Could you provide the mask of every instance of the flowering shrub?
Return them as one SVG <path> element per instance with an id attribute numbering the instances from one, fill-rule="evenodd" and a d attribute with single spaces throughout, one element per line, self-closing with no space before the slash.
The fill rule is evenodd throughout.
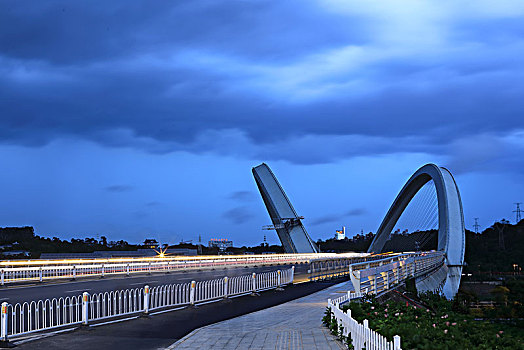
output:
<path id="1" fill-rule="evenodd" d="M 401 303 L 391 301 L 386 304 L 379 304 L 374 298 L 369 298 L 361 303 L 352 302 L 348 305 L 343 305 L 343 310 L 351 309 L 351 316 L 361 323 L 366 318 L 369 322 L 369 327 L 391 340 L 395 334 L 401 337 L 401 345 L 403 349 L 524 349 L 524 331 L 520 328 L 508 325 L 495 324 L 488 321 L 475 321 L 474 317 L 453 311 L 453 303 L 435 294 L 428 294 L 420 296 L 429 309 L 421 309 Z"/>

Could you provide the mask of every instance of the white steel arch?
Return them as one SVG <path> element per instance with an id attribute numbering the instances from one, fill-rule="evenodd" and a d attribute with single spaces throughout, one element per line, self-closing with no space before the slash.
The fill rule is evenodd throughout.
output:
<path id="1" fill-rule="evenodd" d="M 437 289 L 442 282 L 442 291 L 446 297 L 451 299 L 457 292 L 464 262 L 465 242 L 465 230 L 461 198 L 457 185 L 451 173 L 445 168 L 432 164 L 426 164 L 419 169 L 411 176 L 397 196 L 382 222 L 368 251 L 378 253 L 382 251 L 386 242 L 389 238 L 392 230 L 409 203 L 420 189 L 432 179 L 435 184 L 438 202 L 439 227 L 438 234 L 438 251 L 445 251 L 446 263 L 442 268 L 447 271 L 444 281 L 434 280 L 429 282 L 420 280 L 418 284 L 425 289 Z M 436 275 L 445 275 L 441 273 Z"/>

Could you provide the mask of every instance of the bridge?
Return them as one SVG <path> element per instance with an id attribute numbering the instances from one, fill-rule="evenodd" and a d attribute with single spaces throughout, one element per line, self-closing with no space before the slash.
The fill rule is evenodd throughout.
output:
<path id="1" fill-rule="evenodd" d="M 369 248 L 368 253 L 384 253 L 388 251 L 386 244 L 391 237 L 394 227 L 412 200 L 424 186 L 429 185 L 434 187 L 437 203 L 438 233 L 437 246 L 433 247 L 435 251 L 426 255 L 439 259 L 438 268 L 434 268 L 416 277 L 416 287 L 421 291 L 436 290 L 443 293 L 448 299 L 452 299 L 458 290 L 464 262 L 465 240 L 465 230 L 461 198 L 458 187 L 451 173 L 445 168 L 432 164 L 427 164 L 416 171 L 408 180 L 394 201 L 382 222 Z M 317 248 L 307 233 L 301 221 L 302 217 L 298 216 L 280 184 L 267 164 L 264 163 L 252 169 L 254 177 L 275 229 L 286 251 L 291 253 L 302 252 L 317 252 Z M 363 284 L 370 284 L 371 289 L 375 290 L 376 278 L 388 280 L 384 275 L 388 271 L 385 267 L 377 268 L 373 262 L 365 265 L 366 272 L 360 270 L 358 266 L 353 266 L 352 278 L 356 289 L 360 291 L 360 279 L 369 279 Z M 419 218 L 423 221 L 429 221 L 425 218 Z"/>
<path id="2" fill-rule="evenodd" d="M 35 334 L 74 326 L 105 322 L 126 317 L 160 313 L 183 307 L 188 307 L 276 289 L 298 282 L 329 280 L 340 277 L 349 277 L 355 295 L 372 294 L 379 295 L 399 286 L 409 279 L 413 279 L 419 291 L 431 290 L 440 292 L 450 299 L 457 293 L 464 261 L 465 237 L 463 213 L 459 190 L 453 176 L 447 169 L 430 164 L 421 167 L 408 180 L 389 209 L 366 253 L 319 253 L 318 248 L 308 234 L 302 222 L 272 171 L 265 163 L 252 169 L 255 181 L 273 224 L 270 228 L 275 230 L 287 253 L 274 255 L 242 256 L 157 257 L 153 258 L 5 261 L 0 263 L 1 285 L 18 287 L 2 291 L 3 299 L 0 322 L 1 345 Z M 434 190 L 438 211 L 436 215 L 438 228 L 413 233 L 423 238 L 415 242 L 419 249 L 431 240 L 432 231 L 436 231 L 436 246 L 428 250 L 402 248 L 393 253 L 390 249 L 397 236 L 393 230 L 419 193 L 429 186 Z M 77 283 L 85 289 L 75 287 L 71 295 L 60 295 L 58 290 L 71 283 Z M 31 294 L 20 291 L 27 285 L 42 293 Z M 350 299 L 349 293 L 347 298 L 330 305 L 334 306 Z"/>

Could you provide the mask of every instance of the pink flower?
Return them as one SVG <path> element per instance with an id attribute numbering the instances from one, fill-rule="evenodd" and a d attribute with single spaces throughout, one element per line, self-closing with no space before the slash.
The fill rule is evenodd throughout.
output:
<path id="1" fill-rule="evenodd" d="M 454 322 L 453 321 L 452 326 L 456 326 L 457 324 L 458 323 Z"/>
<path id="2" fill-rule="evenodd" d="M 388 311 L 387 308 L 383 311 L 386 312 Z"/>
<path id="3" fill-rule="evenodd" d="M 384 317 L 387 318 L 388 316 L 389 315 L 385 314 Z"/>
<path id="4" fill-rule="evenodd" d="M 426 309 L 426 312 L 430 312 L 430 310 L 428 309 Z"/>
<path id="5" fill-rule="evenodd" d="M 495 337 L 500 338 L 500 335 L 498 334 L 495 335 L 497 336 Z"/>
<path id="6" fill-rule="evenodd" d="M 433 328 L 436 328 L 436 325 L 434 324 L 432 324 Z"/>
<path id="7" fill-rule="evenodd" d="M 374 311 L 374 315 L 377 315 L 379 313 L 375 312 Z"/>
<path id="8" fill-rule="evenodd" d="M 374 306 L 371 306 L 371 310 L 374 310 L 375 309 Z"/>
<path id="9" fill-rule="evenodd" d="M 444 331 L 444 334 L 447 334 L 448 332 L 448 330 L 446 328 Z"/>
<path id="10" fill-rule="evenodd" d="M 449 326 L 450 322 L 449 324 L 449 321 L 445 323 L 447 325 L 445 326 Z"/>
<path id="11" fill-rule="evenodd" d="M 415 318 L 418 319 L 418 316 L 416 314 Z"/>
<path id="12" fill-rule="evenodd" d="M 398 311 L 396 314 L 395 312 L 395 316 L 399 316 L 399 315 Z"/>
<path id="13" fill-rule="evenodd" d="M 504 333 L 501 329 L 501 331 L 499 331 L 499 334 L 503 334 Z"/>

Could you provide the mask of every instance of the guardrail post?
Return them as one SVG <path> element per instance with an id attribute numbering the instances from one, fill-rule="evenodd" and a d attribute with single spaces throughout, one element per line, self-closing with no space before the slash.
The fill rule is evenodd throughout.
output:
<path id="1" fill-rule="evenodd" d="M 396 335 L 393 338 L 393 343 L 394 341 L 393 348 L 395 350 L 399 350 L 401 349 L 400 342 L 400 336 Z"/>
<path id="2" fill-rule="evenodd" d="M 1 316 L 0 325 L 1 329 L 0 333 L 1 341 L 4 344 L 8 342 L 7 334 L 8 332 L 8 303 L 4 301 L 1 305 Z"/>
<path id="3" fill-rule="evenodd" d="M 126 266 L 126 275 L 129 276 L 130 274 L 130 266 L 129 262 Z"/>
<path id="4" fill-rule="evenodd" d="M 279 291 L 283 291 L 282 276 L 282 272 L 281 270 L 277 270 L 277 286 L 276 290 Z"/>
<path id="5" fill-rule="evenodd" d="M 151 274 L 151 262 L 149 262 L 148 267 L 148 274 Z"/>
<path id="6" fill-rule="evenodd" d="M 149 313 L 150 294 L 150 288 L 147 284 L 144 288 L 144 313 L 147 314 Z"/>
<path id="7" fill-rule="evenodd" d="M 3 268 L 1 271 L 1 285 L 3 286 L 5 283 L 5 271 Z"/>
<path id="8" fill-rule="evenodd" d="M 226 277 L 228 276 L 224 277 L 224 297 L 225 299 L 228 298 L 228 277 Z"/>
<path id="9" fill-rule="evenodd" d="M 43 271 L 41 266 L 39 269 L 39 282 L 42 282 L 43 280 Z"/>
<path id="10" fill-rule="evenodd" d="M 190 305 L 194 305 L 195 301 L 195 293 L 196 281 L 191 281 L 190 290 Z"/>
<path id="11" fill-rule="evenodd" d="M 105 266 L 106 265 L 102 264 L 101 271 L 101 278 L 104 278 L 105 276 Z"/>
<path id="12" fill-rule="evenodd" d="M 74 265 L 73 268 L 72 275 L 72 279 L 75 280 L 76 278 L 76 265 Z"/>
<path id="13" fill-rule="evenodd" d="M 255 294 L 256 294 L 256 273 L 252 273 L 252 293 Z"/>
<path id="14" fill-rule="evenodd" d="M 82 324 L 84 325 L 88 325 L 88 318 L 89 298 L 89 294 L 88 292 L 84 292 L 82 296 Z"/>
<path id="15" fill-rule="evenodd" d="M 291 273 L 290 284 L 293 284 L 294 278 L 295 266 L 292 266 L 291 269 Z"/>

